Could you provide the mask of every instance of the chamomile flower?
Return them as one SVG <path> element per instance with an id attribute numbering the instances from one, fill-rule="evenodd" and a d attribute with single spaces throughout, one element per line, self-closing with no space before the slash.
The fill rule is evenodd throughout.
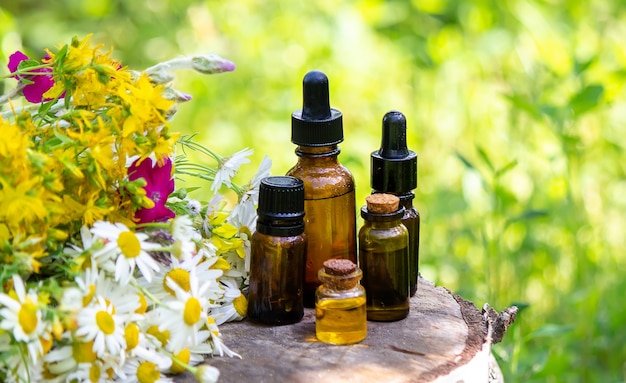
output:
<path id="1" fill-rule="evenodd" d="M 191 257 L 197 253 L 196 245 L 194 241 L 197 239 L 196 234 L 191 218 L 187 216 L 183 215 L 171 220 L 171 232 L 173 240 L 171 253 L 177 258 L 182 259 L 186 259 Z"/>
<path id="2" fill-rule="evenodd" d="M 213 355 L 217 355 L 222 356 L 225 354 L 230 357 L 237 357 L 241 359 L 240 355 L 234 352 L 223 343 L 219 329 L 217 324 L 215 320 L 212 316 L 208 316 L 205 325 L 206 329 L 201 332 L 200 336 L 203 336 L 204 331 L 207 331 L 210 338 L 209 338 L 213 346 Z"/>
<path id="3" fill-rule="evenodd" d="M 23 358 L 23 350 L 21 344 L 16 344 L 11 342 L 11 337 L 6 333 L 0 332 L 0 367 L 2 371 L 6 373 L 5 382 L 17 382 L 32 381 L 29 379 L 37 379 L 41 372 L 41 363 L 28 359 Z"/>
<path id="4" fill-rule="evenodd" d="M 104 238 L 107 242 L 105 248 L 110 249 L 114 249 L 117 257 L 115 271 L 115 280 L 125 285 L 132 277 L 136 267 L 138 268 L 146 280 L 151 281 L 153 272 L 159 270 L 158 264 L 150 255 L 147 251 L 158 249 L 160 245 L 146 241 L 148 237 L 146 234 L 133 232 L 124 225 L 120 223 L 113 224 L 108 222 L 99 221 L 94 224 L 92 232 L 97 237 Z"/>
<path id="5" fill-rule="evenodd" d="M 159 300 L 163 300 L 169 298 L 173 298 L 177 295 L 174 290 L 168 286 L 168 279 L 177 285 L 186 292 L 190 292 L 191 286 L 190 278 L 193 271 L 198 280 L 207 281 L 212 281 L 213 284 L 217 284 L 216 279 L 223 275 L 221 270 L 212 268 L 217 258 L 205 259 L 203 253 L 199 253 L 188 259 L 180 260 L 173 256 L 170 256 L 170 263 L 168 267 L 163 268 L 155 274 L 153 279 L 149 284 L 145 279 L 139 278 L 139 283 L 147 289 L 150 294 Z M 215 300 L 221 295 L 221 291 L 215 289 L 210 291 L 215 293 L 206 297 Z"/>
<path id="6" fill-rule="evenodd" d="M 173 279 L 167 277 L 167 286 L 175 292 L 175 299 L 164 303 L 167 307 L 162 310 L 169 310 L 169 315 L 163 315 L 159 330 L 167 329 L 170 333 L 169 346 L 173 349 L 181 349 L 185 345 L 194 345 L 198 344 L 198 332 L 206 320 L 208 308 L 211 306 L 207 297 L 209 295 L 221 292 L 219 286 L 213 281 L 209 280 L 200 285 L 197 277 L 192 270 L 189 280 L 189 290 L 187 291 L 179 286 Z"/>
<path id="7" fill-rule="evenodd" d="M 124 331 L 123 320 L 121 316 L 115 313 L 115 308 L 110 302 L 106 302 L 104 298 L 100 296 L 96 300 L 79 312 L 77 318 L 79 327 L 76 331 L 76 335 L 87 341 L 94 341 L 93 350 L 99 357 L 106 352 L 116 355 L 120 355 L 126 346 L 124 335 Z"/>
<path id="8" fill-rule="evenodd" d="M 66 376 L 65 381 L 69 382 L 84 383 L 105 383 L 110 381 L 110 377 L 107 372 L 107 367 L 101 360 L 97 360 L 92 363 L 82 363 L 78 364 L 76 370 Z"/>
<path id="9" fill-rule="evenodd" d="M 78 356 L 75 358 L 73 354 L 74 346 L 69 345 L 58 347 L 50 351 L 43 359 L 44 372 L 46 376 L 53 377 L 61 381 L 66 381 L 67 376 L 76 370 L 78 363 L 76 359 L 80 358 L 88 359 L 89 363 L 96 360 L 96 356 L 91 349 L 94 342 L 87 342 L 85 347 L 81 348 L 77 342 L 77 351 L 86 351 L 85 354 Z"/>
<path id="10" fill-rule="evenodd" d="M 215 175 L 211 189 L 213 192 L 217 192 L 222 185 L 223 184 L 229 187 L 231 186 L 231 180 L 238 171 L 240 166 L 251 161 L 247 158 L 254 153 L 252 149 L 246 148 L 228 157 L 221 158 L 221 159 L 218 165 L 218 169 Z"/>
<path id="11" fill-rule="evenodd" d="M 251 180 L 245 185 L 239 195 L 239 200 L 241 201 L 248 200 L 252 201 L 253 206 L 254 205 L 258 204 L 258 199 L 260 183 L 262 179 L 270 175 L 270 169 L 272 165 L 272 162 L 266 154 L 262 160 L 255 174 Z"/>
<path id="12" fill-rule="evenodd" d="M 4 293 L 0 293 L 0 304 L 6 306 L 0 310 L 0 317 L 2 320 L 0 323 L 0 328 L 11 332 L 16 341 L 27 343 L 34 342 L 40 344 L 39 339 L 44 333 L 45 327 L 45 323 L 42 319 L 42 312 L 39 307 L 38 301 L 38 297 L 34 292 L 30 291 L 26 294 L 24 283 L 19 275 L 13 275 L 13 288 L 17 299 L 14 298 Z"/>
<path id="13" fill-rule="evenodd" d="M 192 241 L 195 237 L 195 230 L 193 227 L 193 223 L 190 217 L 185 215 L 175 217 L 170 223 L 172 237 L 176 240 L 185 241 Z"/>
<path id="14" fill-rule="evenodd" d="M 243 320 L 247 313 L 247 305 L 248 305 L 246 297 L 242 294 L 235 281 L 228 279 L 219 280 L 225 289 L 223 297 L 217 302 L 220 305 L 211 309 L 210 314 L 214 319 L 217 325 L 220 325 L 226 322 Z"/>
<path id="15" fill-rule="evenodd" d="M 75 306 L 81 305 L 79 309 L 86 306 L 99 297 L 106 297 L 106 301 L 112 304 L 116 314 L 123 316 L 125 320 L 141 320 L 141 311 L 140 309 L 142 305 L 140 292 L 138 290 L 134 295 L 135 288 L 131 286 L 123 286 L 115 282 L 108 274 L 103 271 L 98 272 L 95 266 L 84 272 L 83 276 L 76 277 L 75 280 L 82 295 L 77 302 L 69 303 Z"/>
<path id="16" fill-rule="evenodd" d="M 152 361 L 144 360 L 140 358 L 132 358 L 127 360 L 120 375 L 116 381 L 122 383 L 172 383 L 173 381 L 161 372 L 169 367 L 169 359 L 167 360 L 167 364 L 162 364 L 160 365 Z"/>
<path id="17" fill-rule="evenodd" d="M 64 249 L 64 253 L 76 259 L 79 263 L 84 264 L 88 262 L 92 262 L 100 269 L 110 272 L 115 272 L 115 254 L 110 247 L 105 248 L 103 239 L 95 239 L 87 226 L 81 226 L 80 233 L 82 247 L 75 244 L 70 244 Z"/>

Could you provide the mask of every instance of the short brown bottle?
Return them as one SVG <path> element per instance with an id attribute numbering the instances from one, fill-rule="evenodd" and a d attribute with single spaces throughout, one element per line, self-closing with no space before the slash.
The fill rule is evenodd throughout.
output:
<path id="1" fill-rule="evenodd" d="M 343 141 L 342 113 L 330 107 L 328 81 L 324 73 L 317 71 L 310 71 L 303 79 L 303 108 L 292 114 L 292 142 L 298 145 L 296 152 L 298 160 L 295 166 L 286 173 L 304 181 L 305 202 L 305 230 L 308 240 L 304 292 L 305 307 L 314 307 L 316 290 L 319 285 L 318 272 L 323 266 L 324 261 L 330 259 L 348 259 L 355 263 L 357 259 L 355 182 L 350 171 L 338 162 L 339 152 L 338 143 Z"/>
<path id="2" fill-rule="evenodd" d="M 275 176 L 262 179 L 260 184 L 259 195 L 257 226 L 251 240 L 251 258 L 248 303 L 248 317 L 252 320 L 268 324 L 287 324 L 299 322 L 304 315 L 303 296 L 303 289 L 307 239 L 304 233 L 304 187 L 302 181 L 293 177 L 283 176 Z"/>
<path id="3" fill-rule="evenodd" d="M 404 207 L 399 206 L 399 198 L 390 194 L 381 193 L 371 195 L 366 198 L 367 205 L 362 207 L 361 212 L 364 222 L 359 232 L 359 264 L 363 272 L 362 284 L 366 291 L 367 303 L 367 319 L 375 321 L 393 321 L 405 318 L 409 312 L 409 298 L 410 294 L 409 277 L 408 231 L 401 221 L 404 214 Z"/>

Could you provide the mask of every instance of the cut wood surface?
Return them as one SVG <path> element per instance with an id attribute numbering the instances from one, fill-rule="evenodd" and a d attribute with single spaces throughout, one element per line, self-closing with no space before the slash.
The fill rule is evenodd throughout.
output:
<path id="1" fill-rule="evenodd" d="M 321 382 L 501 382 L 502 378 L 491 352 L 486 320 L 476 306 L 444 288 L 435 286 L 430 282 L 420 278 L 416 296 L 412 298 L 409 316 L 403 320 L 395 322 L 368 322 L 368 334 L 366 339 L 357 345 L 337 346 L 321 343 L 315 337 L 315 309 L 306 309 L 303 320 L 297 324 L 282 326 L 265 326 L 247 320 L 225 324 L 220 327 L 225 343 L 234 351 L 241 355 L 243 359 L 223 357 L 208 358 L 206 362 L 220 369 L 220 382 L 254 383 L 289 382 L 303 383 Z M 196 381 L 189 373 L 175 377 L 175 381 L 190 383 Z"/>

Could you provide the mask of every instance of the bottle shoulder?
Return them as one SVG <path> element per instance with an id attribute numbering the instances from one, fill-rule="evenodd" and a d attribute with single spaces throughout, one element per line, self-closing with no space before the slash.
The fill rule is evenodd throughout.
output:
<path id="1" fill-rule="evenodd" d="M 308 166 L 300 161 L 285 174 L 302 180 L 304 184 L 306 199 L 326 198 L 345 194 L 355 190 L 355 182 L 351 173 L 347 168 L 340 164 L 336 164 L 332 166 Z"/>
<path id="2" fill-rule="evenodd" d="M 307 241 L 307 237 L 305 233 L 293 236 L 279 236 L 264 234 L 258 231 L 255 231 L 252 236 L 251 241 L 251 246 L 279 246 L 285 248 L 297 246 L 301 246 L 306 245 Z"/>
<path id="3" fill-rule="evenodd" d="M 380 223 L 373 224 L 370 222 L 365 222 L 363 226 L 360 228 L 358 236 L 360 241 L 364 244 L 367 243 L 392 242 L 401 247 L 408 245 L 408 230 L 404 224 L 400 223 L 395 223 L 392 225 L 380 225 Z"/>

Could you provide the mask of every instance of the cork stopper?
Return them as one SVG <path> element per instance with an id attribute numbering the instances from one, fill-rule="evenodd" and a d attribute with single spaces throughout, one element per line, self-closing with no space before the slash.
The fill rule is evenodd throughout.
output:
<path id="1" fill-rule="evenodd" d="M 357 266 L 351 260 L 345 259 L 329 259 L 324 262 L 323 265 L 326 273 L 330 275 L 338 276 L 342 276 L 347 275 L 352 273 L 356 270 Z"/>
<path id="2" fill-rule="evenodd" d="M 395 195 L 383 193 L 376 193 L 366 197 L 367 211 L 374 214 L 389 214 L 393 213 L 397 211 L 399 207 L 399 198 Z"/>
<path id="3" fill-rule="evenodd" d="M 329 259 L 323 263 L 323 268 L 320 269 L 318 273 L 318 277 L 324 285 L 333 290 L 348 290 L 354 288 L 358 283 L 362 276 L 362 272 L 352 260 L 344 259 Z"/>

